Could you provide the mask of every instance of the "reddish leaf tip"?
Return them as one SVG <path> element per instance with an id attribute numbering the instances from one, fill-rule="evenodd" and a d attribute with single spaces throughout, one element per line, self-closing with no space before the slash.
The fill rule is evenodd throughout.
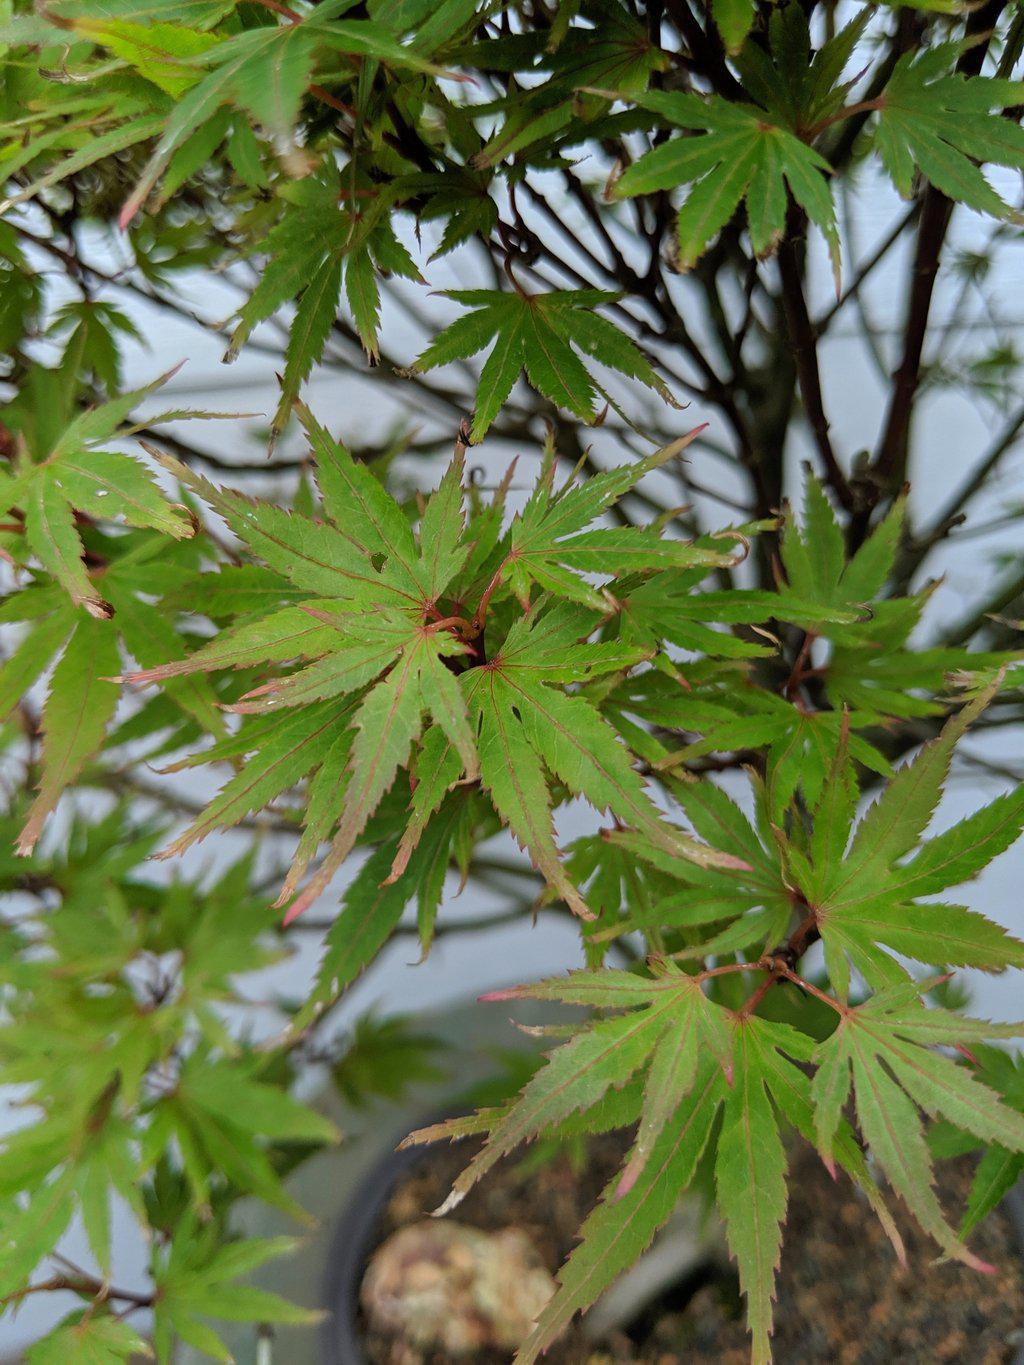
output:
<path id="1" fill-rule="evenodd" d="M 644 1158 L 639 1153 L 630 1159 L 623 1171 L 613 1196 L 615 1201 L 621 1200 L 633 1189 L 646 1163 Z"/>

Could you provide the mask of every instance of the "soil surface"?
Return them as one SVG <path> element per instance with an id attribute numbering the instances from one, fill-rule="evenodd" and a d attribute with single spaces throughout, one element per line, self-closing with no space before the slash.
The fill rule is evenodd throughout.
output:
<path id="1" fill-rule="evenodd" d="M 789 1208 L 778 1288 L 774 1345 L 776 1365 L 938 1365 L 942 1362 L 1007 1365 L 1024 1341 L 1024 1261 L 1011 1220 L 999 1210 L 972 1236 L 972 1249 L 999 1269 L 996 1275 L 982 1275 L 956 1263 L 936 1263 L 936 1246 L 904 1215 L 895 1197 L 888 1198 L 908 1247 L 908 1267 L 902 1271 L 879 1223 L 844 1176 L 834 1184 L 810 1147 L 800 1147 L 791 1161 Z M 585 1336 L 578 1321 L 544 1358 L 547 1365 L 749 1365 L 749 1350 L 737 1284 L 731 1274 L 710 1274 L 669 1291 L 625 1330 L 597 1343 Z M 563 1159 L 504 1166 L 483 1179 L 458 1208 L 459 1221 L 488 1231 L 517 1226 L 529 1236 L 544 1263 L 554 1272 L 574 1246 L 577 1229 L 623 1158 L 623 1138 L 613 1135 L 592 1140 L 584 1163 Z M 435 1147 L 398 1182 L 387 1205 L 377 1241 L 437 1208 L 473 1152 L 468 1144 Z M 363 1346 L 372 1365 L 453 1365 L 445 1354 L 413 1351 L 395 1340 L 368 1332 Z M 946 1162 L 940 1169 L 953 1225 L 970 1180 L 970 1165 Z M 489 1351 L 461 1357 L 454 1365 L 508 1365 L 508 1353 Z"/>

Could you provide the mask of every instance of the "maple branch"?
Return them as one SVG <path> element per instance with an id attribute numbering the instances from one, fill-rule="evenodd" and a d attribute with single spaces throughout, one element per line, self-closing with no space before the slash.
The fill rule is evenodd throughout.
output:
<path id="1" fill-rule="evenodd" d="M 964 518 L 963 509 L 987 484 L 1003 458 L 1016 444 L 1024 427 L 1024 403 L 1017 408 L 983 454 L 977 465 L 934 518 L 931 528 L 923 532 L 901 566 L 904 580 L 912 574 L 934 546 L 946 537 Z"/>
<path id="2" fill-rule="evenodd" d="M 915 399 L 922 375 L 922 360 L 937 275 L 954 206 L 953 201 L 930 183 L 924 196 L 906 311 L 902 357 L 893 378 L 892 393 L 873 469 L 878 496 L 904 483 L 908 456 L 910 428 Z M 1006 5 L 1006 0 L 989 0 L 986 4 L 969 14 L 966 26 L 967 38 L 989 35 L 968 47 L 957 62 L 955 70 L 962 75 L 976 75 L 981 71 L 990 43 L 992 29 Z M 866 533 L 869 512 L 861 512 L 851 529 L 854 544 Z"/>
<path id="3" fill-rule="evenodd" d="M 829 434 L 829 423 L 824 406 L 817 352 L 817 335 L 809 315 L 803 287 L 803 269 L 797 253 L 796 242 L 806 223 L 803 215 L 791 207 L 785 238 L 779 248 L 778 259 L 782 291 L 783 309 L 794 357 L 805 412 L 831 488 L 845 511 L 852 511 L 856 504 L 853 492 L 836 456 Z"/>
<path id="4" fill-rule="evenodd" d="M 896 244 L 904 232 L 918 218 L 921 208 L 920 201 L 915 201 L 878 246 L 861 265 L 842 294 L 813 323 L 814 334 L 820 338 L 838 313 L 852 300 L 858 296 L 865 282 Z"/>
<path id="5" fill-rule="evenodd" d="M 685 40 L 698 65 L 702 65 L 716 92 L 728 99 L 742 101 L 747 98 L 745 92 L 728 67 L 725 51 L 716 28 L 711 24 L 706 31 L 685 0 L 666 0 L 666 7 L 672 20 Z"/>
<path id="6" fill-rule="evenodd" d="M 736 1012 L 736 1018 L 743 1019 L 750 1017 L 778 980 L 778 974 L 775 968 L 768 965 L 759 964 L 759 968 L 770 973 L 755 989 L 741 1005 Z"/>
<path id="7" fill-rule="evenodd" d="M 805 667 L 809 658 L 814 644 L 818 637 L 818 632 L 810 629 L 805 631 L 802 643 L 793 664 L 790 674 L 783 687 L 783 693 L 787 699 L 791 699 L 809 673 Z"/>
<path id="8" fill-rule="evenodd" d="M 76 1269 L 72 1274 L 55 1274 L 46 1280 L 27 1285 L 0 1298 L 0 1307 L 20 1302 L 31 1295 L 53 1292 L 70 1292 L 102 1302 L 117 1301 L 128 1304 L 135 1308 L 149 1308 L 156 1302 L 156 1295 L 121 1289 L 111 1285 L 97 1277 Z"/>
<path id="9" fill-rule="evenodd" d="M 510 556 L 506 555 L 494 572 L 482 595 L 473 618 L 472 625 L 479 632 L 485 626 L 490 600 L 500 584 L 503 572 L 509 562 Z"/>
<path id="10" fill-rule="evenodd" d="M 867 98 L 852 105 L 841 108 L 808 129 L 804 130 L 804 137 L 806 141 L 811 142 L 824 131 L 831 126 L 851 118 L 877 111 L 884 107 L 884 95 L 873 98 Z"/>
<path id="11" fill-rule="evenodd" d="M 754 967 L 768 973 L 767 979 L 759 984 L 737 1011 L 738 1017 L 745 1018 L 750 1016 L 774 985 L 785 979 L 832 1003 L 830 998 L 795 974 L 795 966 L 810 946 L 820 938 L 817 916 L 801 895 L 797 902 L 808 909 L 808 913 L 796 928 L 782 947 L 766 954 L 754 964 L 743 964 L 743 969 L 748 970 Z M 726 969 L 713 969 L 706 975 L 714 975 Z"/>

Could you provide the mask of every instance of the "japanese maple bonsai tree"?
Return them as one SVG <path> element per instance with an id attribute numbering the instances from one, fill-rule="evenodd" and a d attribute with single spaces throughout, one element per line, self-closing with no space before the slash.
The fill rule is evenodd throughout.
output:
<path id="1" fill-rule="evenodd" d="M 1021 1071 L 1004 1041 L 1024 1027 L 970 1018 L 954 970 L 1024 967 L 1024 944 L 968 905 L 942 900 L 1011 846 L 1024 826 L 1022 774 L 979 753 L 970 735 L 1021 726 L 1021 568 L 997 560 L 976 598 L 961 604 L 931 578 L 948 542 L 1019 523 L 1021 502 L 1005 495 L 993 524 L 984 513 L 1024 423 L 1011 321 L 1003 315 L 998 270 L 1018 236 L 1024 10 L 995 0 L 972 6 L 612 0 L 506 6 L 475 0 L 202 0 L 15 3 L 0 28 L 5 199 L 0 220 L 4 597 L 5 836 L 2 1067 L 24 1113 L 0 1160 L 0 1295 L 13 1311 L 28 1295 L 70 1291 L 80 1303 L 29 1351 L 29 1360 L 168 1358 L 177 1341 L 228 1359 L 211 1320 L 302 1321 L 304 1311 L 244 1280 L 290 1242 L 235 1237 L 232 1207 L 252 1196 L 300 1215 L 283 1177 L 336 1132 L 291 1091 L 308 1061 L 330 1062 L 343 1086 L 391 1089 L 424 1060 L 400 1023 L 373 1020 L 339 1040 L 332 1012 L 414 908 L 423 954 L 439 933 L 480 933 L 513 917 L 572 915 L 580 930 L 580 969 L 491 994 L 582 1007 L 518 1096 L 414 1138 L 484 1136 L 445 1208 L 524 1142 L 615 1129 L 632 1131 L 628 1153 L 517 1359 L 529 1363 L 639 1255 L 691 1185 L 717 1201 L 740 1273 L 755 1361 L 768 1361 L 792 1145 L 810 1142 L 833 1174 L 860 1187 L 903 1254 L 889 1206 L 901 1199 L 945 1254 L 984 1269 L 966 1239 L 1024 1167 Z M 203 271 L 235 300 L 225 357 L 271 354 L 281 382 L 264 451 L 245 453 L 246 420 L 153 406 L 163 379 L 126 393 L 122 371 L 161 316 L 215 337 L 224 323 L 194 291 Z M 245 1021 L 246 977 L 309 932 L 325 939 L 315 982 L 258 1042 Z M 965 391 L 984 410 L 987 446 L 938 452 L 920 425 L 935 398 Z M 308 380 L 338 373 L 380 395 L 399 424 L 381 440 L 357 404 L 329 431 Z M 829 421 L 848 369 L 828 344 L 846 323 L 876 369 L 849 441 Z M 997 776 L 1004 792 L 939 834 L 928 832 L 954 763 Z M 960 1228 L 948 1224 L 935 1191 L 934 1155 L 977 1146 L 981 1162 Z M 111 1202 L 116 1196 L 148 1236 L 151 1262 L 137 1285 L 111 1280 Z M 447 914 L 457 881 L 516 888 L 513 909 L 469 921 Z M 223 854 L 217 878 L 145 866 L 206 840 Z M 589 833 L 560 839 L 555 813 L 579 799 L 593 812 Z M 869 187 L 889 223 L 862 246 L 857 195 Z M 224 780 L 207 802 L 173 780 L 199 764 Z M 77 1216 L 92 1260 L 69 1262 L 64 1234 Z M 489 844 L 505 831 L 525 856 L 502 862 Z"/>

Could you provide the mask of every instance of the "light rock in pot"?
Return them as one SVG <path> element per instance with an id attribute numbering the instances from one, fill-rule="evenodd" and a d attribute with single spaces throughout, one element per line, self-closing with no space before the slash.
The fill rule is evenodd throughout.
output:
<path id="1" fill-rule="evenodd" d="M 416 1349 L 439 1349 L 454 1358 L 485 1349 L 513 1351 L 528 1333 L 557 1286 L 525 1233 L 516 1227 L 488 1233 L 453 1221 L 424 1220 L 397 1230 L 374 1252 L 363 1280 L 360 1299 L 370 1327 Z"/>

